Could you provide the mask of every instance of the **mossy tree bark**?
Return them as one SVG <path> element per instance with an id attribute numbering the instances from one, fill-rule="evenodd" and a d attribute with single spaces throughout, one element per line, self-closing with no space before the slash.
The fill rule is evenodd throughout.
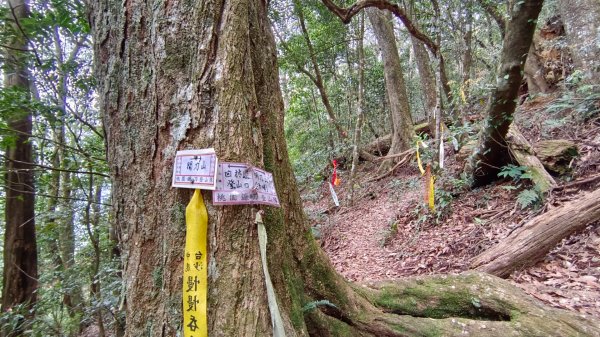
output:
<path id="1" fill-rule="evenodd" d="M 538 15 L 542 7 L 543 1 L 539 0 L 526 0 L 512 3 L 511 18 L 507 23 L 501 55 L 500 65 L 496 81 L 496 86 L 492 92 L 487 108 L 487 114 L 484 125 L 479 137 L 479 141 L 474 153 L 471 158 L 469 169 L 473 177 L 473 185 L 479 187 L 497 179 L 497 174 L 503 166 L 511 162 L 505 137 L 512 122 L 517 102 L 518 89 L 523 78 L 525 62 L 531 45 Z"/>
<path id="2" fill-rule="evenodd" d="M 23 104 L 5 116 L 8 128 L 14 133 L 12 142 L 5 151 L 4 160 L 4 179 L 5 205 L 4 211 L 5 219 L 3 262 L 2 295 L 1 312 L 11 311 L 29 318 L 32 316 L 32 310 L 36 301 L 37 279 L 37 247 L 35 227 L 35 195 L 32 145 L 29 140 L 32 130 L 32 113 L 27 101 L 31 98 L 30 85 L 26 56 L 27 41 L 20 28 L 21 21 L 29 17 L 29 8 L 24 0 L 7 0 L 5 9 L 7 26 L 6 33 L 12 35 L 7 45 L 2 48 L 4 77 L 3 84 L 4 90 L 14 90 L 23 101 L 15 102 L 15 106 Z M 20 335 L 27 329 L 26 325 L 28 320 L 24 319 L 13 331 L 0 331 L 1 336 Z"/>
<path id="3" fill-rule="evenodd" d="M 269 238 L 267 250 L 270 272 L 282 313 L 287 336 L 424 336 L 431 330 L 430 319 L 407 313 L 391 313 L 387 305 L 376 301 L 378 289 L 367 294 L 355 290 L 337 274 L 314 240 L 307 224 L 287 153 L 283 131 L 283 102 L 279 87 L 275 47 L 264 1 L 247 0 L 168 3 L 157 6 L 131 0 L 120 2 L 101 0 L 93 3 L 91 22 L 95 39 L 96 70 L 113 184 L 114 219 L 121 228 L 126 296 L 127 336 L 175 336 L 181 329 L 181 293 L 184 237 L 184 210 L 192 191 L 170 188 L 173 159 L 177 149 L 215 147 L 220 160 L 248 162 L 272 171 L 282 208 L 267 208 L 264 218 Z M 210 336 L 270 336 L 272 330 L 258 248 L 257 231 L 253 223 L 256 209 L 250 206 L 211 207 L 210 193 L 205 193 L 209 215 L 209 274 L 208 321 Z M 448 320 L 434 320 L 441 330 L 459 334 L 464 328 Z M 435 305 L 440 293 L 423 295 L 417 302 L 425 308 Z M 571 314 L 560 312 L 571 320 L 577 332 L 592 325 L 590 321 L 579 322 Z M 506 328 L 519 332 L 532 325 L 526 322 L 516 325 L 512 321 L 505 324 Z M 440 308 L 436 315 L 454 315 L 456 309 Z M 494 283 L 478 278 L 467 280 L 485 286 Z M 464 285 L 467 298 L 476 291 Z M 466 319 L 471 324 L 482 322 Z"/>

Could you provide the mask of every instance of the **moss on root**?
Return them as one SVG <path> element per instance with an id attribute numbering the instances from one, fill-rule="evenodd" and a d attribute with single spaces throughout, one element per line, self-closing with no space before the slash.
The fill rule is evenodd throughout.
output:
<path id="1" fill-rule="evenodd" d="M 425 282 L 419 280 L 413 285 L 402 287 L 395 285 L 385 285 L 371 298 L 373 304 L 387 312 L 418 317 L 438 318 L 459 317 L 484 320 L 510 320 L 510 304 L 500 300 L 489 301 L 473 294 L 455 279 L 441 277 Z M 476 281 L 471 277 L 467 277 L 461 281 L 468 282 Z"/>
<path id="2" fill-rule="evenodd" d="M 600 336 L 600 322 L 592 318 L 544 306 L 509 283 L 496 277 L 481 273 L 466 273 L 461 275 L 443 276 L 431 276 L 406 279 L 391 283 L 366 284 L 356 290 L 366 296 L 374 306 L 379 308 L 384 312 L 364 321 L 365 326 L 378 326 L 378 331 L 386 331 L 382 326 L 387 327 L 387 332 L 379 334 L 383 336 L 554 336 Z"/>

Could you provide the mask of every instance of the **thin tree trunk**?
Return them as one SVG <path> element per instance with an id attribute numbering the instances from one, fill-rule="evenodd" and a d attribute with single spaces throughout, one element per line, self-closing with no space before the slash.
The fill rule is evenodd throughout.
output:
<path id="1" fill-rule="evenodd" d="M 500 30 L 501 36 L 504 37 L 506 29 L 506 25 L 505 20 L 503 15 L 498 8 L 495 2 L 488 0 L 479 0 L 477 1 L 480 5 L 486 12 L 486 13 L 492 17 L 498 26 Z"/>
<path id="2" fill-rule="evenodd" d="M 497 174 L 503 166 L 510 162 L 510 158 L 505 138 L 513 118 L 518 90 L 523 77 L 525 63 L 532 40 L 537 19 L 543 3 L 541 0 L 529 0 L 514 4 L 512 8 L 512 19 L 508 22 L 506 34 L 504 39 L 496 87 L 493 92 L 487 110 L 487 116 L 479 138 L 479 143 L 470 161 L 470 165 L 468 169 L 471 173 L 473 178 L 473 186 L 481 186 L 497 179 Z"/>
<path id="3" fill-rule="evenodd" d="M 406 87 L 403 76 L 402 68 L 396 44 L 395 36 L 393 30 L 391 13 L 387 11 L 372 8 L 367 10 L 367 14 L 371 23 L 381 51 L 384 65 L 384 72 L 386 88 L 386 92 L 390 106 L 393 127 L 392 128 L 392 142 L 390 150 L 387 154 L 394 154 L 402 152 L 409 148 L 413 139 L 415 136 Z M 388 169 L 393 165 L 393 161 L 384 161 L 379 169 L 384 171 Z"/>
<path id="4" fill-rule="evenodd" d="M 357 50 L 358 48 L 358 90 L 357 113 L 356 125 L 354 134 L 351 171 L 349 182 L 350 188 L 349 206 L 353 206 L 355 199 L 356 172 L 358 167 L 359 159 L 359 148 L 363 124 L 364 114 L 364 62 L 365 64 L 364 55 L 363 42 L 365 26 L 364 25 L 364 12 L 360 17 L 360 23 Z"/>
<path id="5" fill-rule="evenodd" d="M 416 38 L 411 33 L 411 44 L 415 56 L 423 100 L 425 103 L 425 110 L 430 133 L 436 136 L 435 125 L 436 108 L 438 104 L 439 90 L 436 78 L 436 74 L 432 71 L 432 66 L 428 51 L 422 41 Z M 414 1 L 410 1 L 407 11 L 414 22 L 415 20 L 416 14 L 414 10 Z"/>
<path id="6" fill-rule="evenodd" d="M 440 101 L 440 109 L 452 111 L 453 109 L 453 100 L 446 69 L 445 60 L 440 49 L 438 57 L 438 67 L 439 81 L 441 85 L 442 90 L 444 94 L 443 96 L 446 100 L 446 105 L 448 106 L 443 105 L 443 100 Z M 438 45 L 439 46 L 441 42 L 441 13 L 438 1 L 436 0 L 431 1 L 434 10 L 435 16 L 434 25 L 437 32 L 435 37 Z"/>
<path id="7" fill-rule="evenodd" d="M 100 268 L 101 255 L 99 234 L 100 214 L 100 205 L 102 189 L 101 184 L 95 184 L 93 178 L 90 174 L 89 178 L 88 202 L 85 211 L 85 221 L 88 234 L 94 252 L 91 267 L 91 273 L 90 296 L 96 307 L 94 311 L 96 318 L 96 323 L 98 327 L 98 337 L 104 337 L 106 334 L 103 319 L 103 302 L 101 294 L 101 285 L 99 272 Z"/>
<path id="8" fill-rule="evenodd" d="M 60 221 L 57 222 L 59 235 L 59 249 L 56 253 L 61 255 L 61 259 L 63 264 L 64 282 L 69 286 L 64 289 L 63 302 L 68 308 L 69 314 L 73 319 L 82 316 L 82 304 L 83 300 L 81 288 L 77 285 L 76 274 L 71 271 L 75 265 L 74 256 L 75 250 L 74 206 L 71 198 L 72 186 L 71 177 L 71 173 L 63 170 L 60 174 L 60 183 L 61 197 L 58 205 L 61 211 Z M 58 79 L 55 93 L 58 103 L 58 114 L 57 118 L 61 123 L 56 129 L 59 142 L 63 145 L 66 141 L 65 133 L 68 89 L 67 85 L 68 79 L 68 68 L 66 64 L 72 62 L 78 53 L 80 47 L 78 45 L 71 52 L 71 57 L 65 60 L 62 41 L 59 32 L 59 27 L 54 25 L 53 30 L 54 53 L 58 66 Z M 58 168 L 63 169 L 68 169 L 67 165 L 68 161 L 63 147 L 59 147 L 58 152 L 59 164 Z"/>
<path id="9" fill-rule="evenodd" d="M 466 13 L 463 25 L 465 31 L 463 39 L 464 47 L 461 63 L 462 63 L 461 76 L 462 88 L 463 94 L 465 98 L 469 96 L 470 83 L 472 63 L 472 51 L 473 29 L 473 12 L 472 5 L 471 1 L 466 1 L 468 2 L 464 3 Z"/>
<path id="10" fill-rule="evenodd" d="M 64 264 L 60 253 L 59 242 L 59 233 L 58 229 L 59 218 L 57 214 L 57 208 L 60 190 L 60 182 L 61 172 L 57 170 L 52 170 L 50 173 L 50 180 L 48 194 L 50 196 L 48 200 L 46 212 L 48 216 L 45 223 L 45 229 L 50 235 L 49 242 L 50 250 L 52 253 L 52 259 L 53 267 L 57 270 L 62 270 Z M 60 150 L 60 146 L 56 146 L 51 156 L 52 166 L 56 168 L 61 167 Z M 60 132 L 60 128 L 55 128 L 53 138 L 57 144 L 63 144 L 65 141 L 61 141 Z"/>
<path id="11" fill-rule="evenodd" d="M 32 147 L 29 137 L 32 131 L 32 114 L 28 106 L 23 106 L 13 110 L 11 115 L 7 117 L 8 129 L 15 130 L 14 141 L 6 150 L 5 165 L 5 224 L 3 262 L 2 301 L 1 309 L 3 313 L 10 310 L 25 316 L 16 330 L 0 332 L 4 336 L 18 336 L 22 334 L 31 318 L 36 300 L 36 292 L 38 285 L 37 250 L 35 224 L 34 201 L 35 185 L 32 164 L 33 160 Z M 15 31 L 15 35 L 4 49 L 4 80 L 3 85 L 5 89 L 14 89 L 31 100 L 30 85 L 26 56 L 22 51 L 27 49 L 27 41 L 20 29 L 21 22 L 29 17 L 29 9 L 24 0 L 9 0 L 5 2 L 8 6 L 6 20 Z M 23 306 L 17 311 L 19 305 Z"/>
<path id="12" fill-rule="evenodd" d="M 322 102 L 328 115 L 330 121 L 336 129 L 339 137 L 343 140 L 348 136 L 346 131 L 336 118 L 335 113 L 329 99 L 317 60 L 313 45 L 307 30 L 303 13 L 303 8 L 296 0 L 294 3 L 296 13 L 297 13 L 302 32 L 309 54 L 314 73 L 314 76 L 307 74 L 318 88 Z"/>
<path id="13" fill-rule="evenodd" d="M 437 101 L 436 97 L 437 89 L 437 85 L 435 77 L 431 69 L 431 65 L 428 53 L 421 41 L 411 36 L 411 40 L 414 53 L 419 74 L 419 79 L 421 86 L 421 90 L 425 103 L 425 108 L 428 122 L 430 126 L 430 132 L 435 135 L 435 112 Z"/>

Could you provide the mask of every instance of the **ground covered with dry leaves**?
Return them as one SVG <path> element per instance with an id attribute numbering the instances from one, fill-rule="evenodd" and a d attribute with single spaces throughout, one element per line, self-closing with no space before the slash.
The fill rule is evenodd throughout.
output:
<path id="1" fill-rule="evenodd" d="M 600 118 L 583 121 L 566 121 L 557 127 L 547 123 L 548 117 L 538 117 L 540 106 L 548 106 L 541 98 L 525 104 L 518 119 L 519 126 L 531 143 L 544 139 L 570 139 L 578 144 L 580 156 L 572 165 L 572 174 L 557 179 L 560 188 L 551 192 L 544 201 L 531 207 L 522 208 L 516 201 L 519 191 L 527 187 L 525 183 L 505 180 L 480 189 L 468 190 L 460 178 L 463 162 L 457 161 L 450 144 L 446 144 L 447 166 L 436 183 L 438 199 L 436 212 L 428 211 L 424 201 L 424 182 L 414 160 L 381 180 L 368 181 L 376 176 L 377 165 L 364 162 L 360 168 L 360 180 L 357 186 L 355 206 L 351 207 L 345 201 L 349 193 L 347 184 L 349 171 L 338 171 L 343 183 L 336 189 L 342 204 L 340 208 L 335 208 L 325 181 L 318 191 L 304 192 L 305 208 L 313 227 L 313 231 L 337 270 L 350 281 L 384 280 L 416 275 L 443 273 L 457 273 L 468 270 L 472 259 L 532 218 L 564 203 L 577 198 L 582 193 L 600 188 Z M 552 306 L 600 317 L 600 219 L 584 230 L 565 239 L 539 263 L 532 267 L 514 272 L 509 280 L 531 295 Z"/>

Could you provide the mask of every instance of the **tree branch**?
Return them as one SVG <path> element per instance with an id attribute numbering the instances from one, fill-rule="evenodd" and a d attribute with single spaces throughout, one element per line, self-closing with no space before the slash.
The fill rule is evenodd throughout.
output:
<path id="1" fill-rule="evenodd" d="M 67 172 L 79 174 L 83 174 L 96 175 L 108 178 L 110 178 L 110 176 L 109 175 L 97 172 L 83 171 L 71 170 L 65 169 L 61 169 L 53 167 L 35 163 L 16 160 L 9 158 L 3 155 L 0 155 L 0 158 L 3 158 L 8 161 L 20 164 L 25 164 L 31 166 L 38 167 L 54 171 Z M 17 169 L 20 171 L 28 170 L 30 169 Z"/>
<path id="2" fill-rule="evenodd" d="M 478 4 L 485 10 L 487 14 L 491 16 L 496 22 L 500 30 L 502 38 L 503 37 L 504 37 L 506 29 L 506 24 L 503 16 L 500 12 L 496 5 L 487 0 L 477 0 Z"/>
<path id="3" fill-rule="evenodd" d="M 416 38 L 422 41 L 437 58 L 439 47 L 431 39 L 417 28 L 408 17 L 403 9 L 399 5 L 391 3 L 386 0 L 360 0 L 347 8 L 338 7 L 332 0 L 321 0 L 324 5 L 334 14 L 339 17 L 344 24 L 348 24 L 352 18 L 363 9 L 373 7 L 383 10 L 387 10 L 393 13 L 396 17 L 400 19 L 409 32 Z"/>
<path id="4" fill-rule="evenodd" d="M 75 198 L 71 197 L 67 197 L 37 193 L 29 191 L 21 190 L 9 187 L 9 186 L 5 184 L 4 183 L 3 188 L 25 194 L 30 194 L 35 196 L 36 197 L 52 198 L 78 201 L 82 201 L 89 202 L 89 200 L 87 199 Z M 112 204 L 99 202 L 92 201 L 91 203 L 93 204 L 97 204 L 109 207 L 112 207 Z"/>
<path id="5" fill-rule="evenodd" d="M 57 146 L 76 152 L 88 159 L 91 159 L 103 162 L 107 162 L 107 159 L 90 155 L 90 154 L 80 148 L 79 149 L 58 141 L 41 136 L 32 134 L 30 133 L 24 132 L 10 128 L 6 128 L 0 127 L 0 131 L 5 131 L 11 133 L 19 134 L 24 135 L 31 138 L 35 138 L 53 143 Z"/>

